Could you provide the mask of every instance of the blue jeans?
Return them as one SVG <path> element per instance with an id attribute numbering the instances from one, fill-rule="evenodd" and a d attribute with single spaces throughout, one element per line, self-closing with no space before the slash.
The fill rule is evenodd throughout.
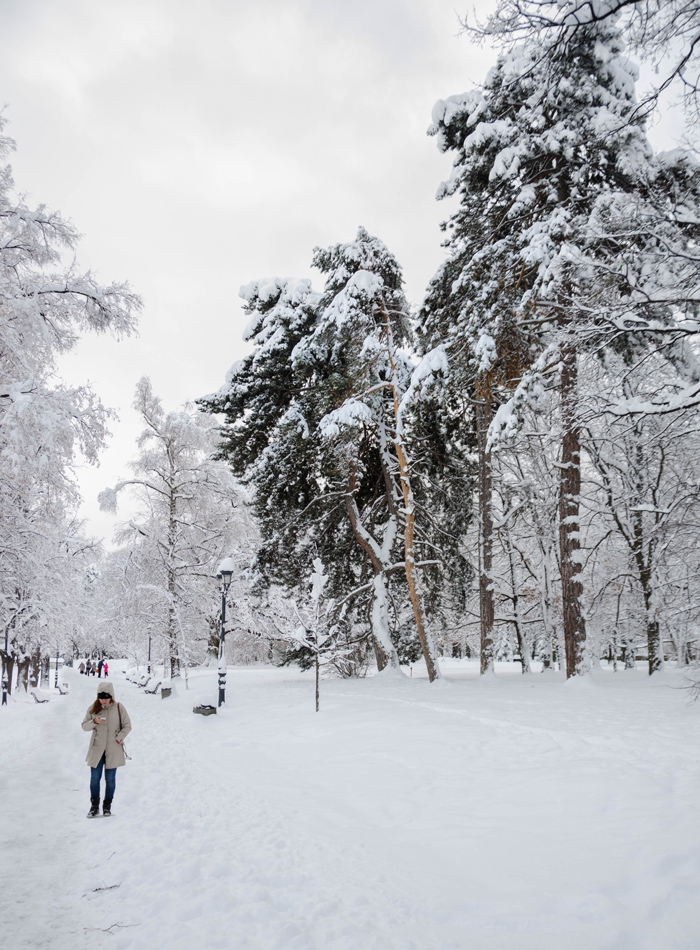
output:
<path id="1" fill-rule="evenodd" d="M 105 766 L 105 755 L 104 752 L 96 768 L 91 767 L 90 792 L 92 798 L 100 798 L 100 785 L 103 767 Z M 106 783 L 105 796 L 106 799 L 113 799 L 116 785 L 116 768 L 105 768 L 105 785 Z"/>

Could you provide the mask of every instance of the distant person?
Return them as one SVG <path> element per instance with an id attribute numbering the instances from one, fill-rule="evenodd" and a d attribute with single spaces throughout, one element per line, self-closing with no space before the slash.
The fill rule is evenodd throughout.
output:
<path id="1" fill-rule="evenodd" d="M 124 738 L 131 732 L 131 723 L 127 712 L 123 705 L 115 702 L 113 685 L 109 682 L 103 682 L 99 688 L 95 702 L 89 707 L 81 724 L 84 730 L 92 733 L 86 761 L 91 770 L 90 785 L 91 805 L 87 817 L 92 818 L 99 816 L 100 796 L 100 786 L 103 768 L 105 772 L 105 796 L 103 802 L 103 816 L 111 816 L 111 807 L 115 792 L 116 778 L 116 769 L 125 764 Z"/>
<path id="2" fill-rule="evenodd" d="M 98 672 L 98 679 L 100 679 L 102 675 L 102 671 L 104 666 L 104 662 L 101 658 L 97 666 Z"/>
<path id="3" fill-rule="evenodd" d="M 91 673 L 92 669 L 92 664 L 90 659 L 88 658 L 86 665 L 85 672 L 88 677 Z"/>
<path id="4" fill-rule="evenodd" d="M 107 660 L 104 661 L 103 670 L 105 678 L 105 679 L 108 677 L 109 669 Z"/>
<path id="5" fill-rule="evenodd" d="M 79 671 L 80 675 L 85 673 L 85 664 L 83 660 L 81 660 L 79 666 Z"/>

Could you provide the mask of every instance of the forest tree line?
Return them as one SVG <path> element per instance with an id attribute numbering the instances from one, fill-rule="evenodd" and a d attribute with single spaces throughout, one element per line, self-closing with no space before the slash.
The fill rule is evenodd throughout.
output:
<path id="1" fill-rule="evenodd" d="M 424 660 L 431 680 L 439 676 L 440 655 L 477 656 L 486 675 L 499 657 L 584 673 L 604 657 L 628 667 L 643 655 L 652 674 L 670 656 L 685 664 L 697 660 L 699 609 L 694 584 L 700 566 L 697 450 L 700 167 L 691 148 L 655 154 L 646 132 L 662 95 L 677 87 L 686 107 L 689 135 L 696 129 L 697 60 L 693 39 L 700 20 L 700 4 L 502 0 L 487 23 L 464 25 L 503 47 L 481 88 L 436 102 L 429 132 L 454 164 L 437 194 L 454 208 L 444 225 L 445 259 L 416 309 L 405 299 L 401 266 L 383 242 L 360 227 L 355 240 L 312 251 L 322 284 L 285 278 L 256 279 L 242 288 L 250 353 L 232 368 L 221 391 L 167 414 L 146 378 L 138 383 L 134 404 L 144 422 L 129 477 L 102 492 L 101 505 L 112 512 L 128 492 L 133 510 L 108 554 L 86 536 L 77 518 L 76 458 L 95 460 L 107 437 L 109 412 L 89 388 L 70 389 L 55 381 L 55 361 L 86 331 L 131 333 L 142 301 L 124 283 L 105 287 L 61 262 L 78 240 L 72 224 L 42 206 L 31 210 L 14 193 L 9 165 L 0 176 L 3 327 L 0 449 L 3 460 L 2 668 L 25 684 L 36 679 L 47 655 L 110 652 L 143 661 L 148 640 L 173 674 L 216 653 L 220 636 L 214 578 L 219 559 L 232 555 L 241 568 L 232 590 L 232 650 L 248 661 L 311 660 L 297 633 L 315 564 L 325 572 L 322 615 L 328 659 L 344 676 Z M 633 56 L 647 56 L 659 66 L 657 89 L 639 94 Z M 14 145 L 2 138 L 3 160 Z"/>

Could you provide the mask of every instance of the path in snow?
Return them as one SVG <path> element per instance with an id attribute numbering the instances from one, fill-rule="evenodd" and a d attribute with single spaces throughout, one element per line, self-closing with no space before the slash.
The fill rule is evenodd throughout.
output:
<path id="1" fill-rule="evenodd" d="M 192 716 L 192 704 L 215 697 L 215 673 L 198 673 L 169 700 L 145 695 L 116 672 L 114 683 L 135 724 L 126 768 L 119 770 L 114 819 L 87 821 L 86 737 L 78 724 L 98 684 L 73 674 L 71 695 L 42 706 L 15 704 L 0 717 L 0 848 L 12 858 L 0 871 L 0 893 L 13 950 L 79 948 L 202 950 L 659 950 L 696 950 L 700 944 L 700 824 L 698 820 L 700 707 L 688 705 L 674 673 L 649 682 L 641 673 L 600 674 L 593 684 L 565 685 L 554 675 L 459 681 L 433 686 L 419 680 L 331 681 L 323 684 L 321 714 L 313 713 L 312 683 L 292 670 L 238 670 L 229 672 L 229 706 L 217 717 Z"/>

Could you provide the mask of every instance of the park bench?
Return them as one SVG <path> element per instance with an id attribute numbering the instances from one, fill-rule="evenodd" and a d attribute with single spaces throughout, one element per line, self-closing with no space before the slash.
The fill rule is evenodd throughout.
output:
<path id="1" fill-rule="evenodd" d="M 32 691 L 30 695 L 34 698 L 35 703 L 44 704 L 42 703 L 47 703 L 50 701 L 47 699 L 40 699 L 36 696 L 35 692 Z"/>
<path id="2" fill-rule="evenodd" d="M 57 687 L 59 694 L 63 696 L 68 694 L 68 684 L 64 683 L 64 684 L 57 685 Z"/>
<path id="3" fill-rule="evenodd" d="M 154 688 L 148 688 L 144 687 L 144 692 L 150 694 L 156 694 L 158 690 L 161 686 L 161 681 L 157 681 L 153 687 Z"/>

